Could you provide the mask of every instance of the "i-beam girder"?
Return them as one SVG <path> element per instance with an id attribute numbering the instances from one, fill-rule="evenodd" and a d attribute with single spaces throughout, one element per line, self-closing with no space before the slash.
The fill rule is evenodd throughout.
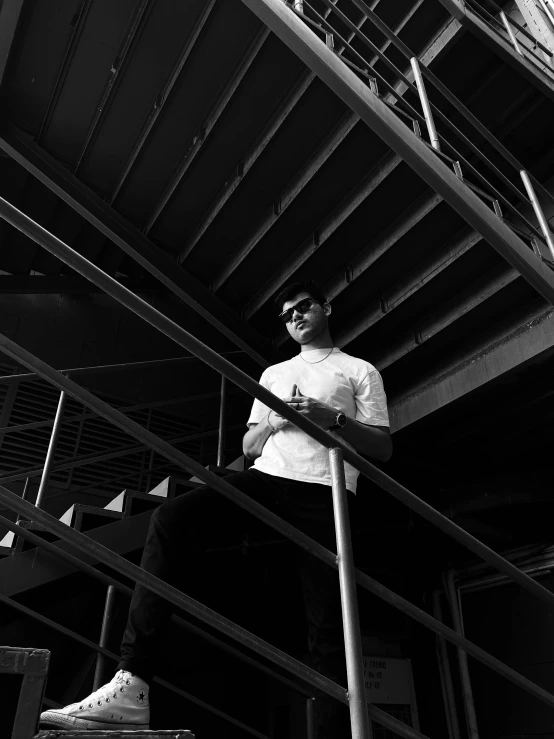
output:
<path id="1" fill-rule="evenodd" d="M 549 302 L 554 304 L 554 271 L 545 263 L 463 183 L 366 85 L 335 53 L 326 46 L 282 0 L 241 0 L 295 53 L 389 146 L 449 204 Z"/>
<path id="2" fill-rule="evenodd" d="M 138 231 L 127 221 L 49 155 L 31 142 L 24 141 L 20 134 L 3 121 L 0 130 L 0 149 L 4 151 L 115 244 L 145 268 L 148 272 L 259 364 L 263 367 L 281 359 L 274 348 L 256 331 L 238 317 L 206 288 Z"/>

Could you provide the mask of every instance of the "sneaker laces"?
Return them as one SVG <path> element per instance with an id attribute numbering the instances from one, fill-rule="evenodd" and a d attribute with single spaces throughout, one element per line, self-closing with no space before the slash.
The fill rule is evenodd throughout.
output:
<path id="1" fill-rule="evenodd" d="M 97 704 L 103 700 L 110 701 L 113 693 L 113 698 L 117 698 L 117 693 L 125 691 L 124 690 L 123 684 L 130 685 L 130 678 L 133 677 L 132 673 L 120 669 L 115 675 L 110 682 L 102 686 L 92 693 L 86 698 L 83 700 L 73 705 L 75 705 L 92 707 L 96 701 Z"/>

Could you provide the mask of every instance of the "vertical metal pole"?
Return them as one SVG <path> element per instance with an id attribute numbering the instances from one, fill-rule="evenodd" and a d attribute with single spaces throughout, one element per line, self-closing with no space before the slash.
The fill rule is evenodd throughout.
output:
<path id="1" fill-rule="evenodd" d="M 521 48 L 518 43 L 508 19 L 503 11 L 501 11 L 500 14 L 501 19 L 511 41 L 516 51 L 519 55 L 524 56 Z"/>
<path id="2" fill-rule="evenodd" d="M 228 390 L 227 378 L 222 375 L 221 382 L 219 421 L 218 446 L 217 455 L 217 467 L 225 467 L 226 426 L 227 388 Z"/>
<path id="3" fill-rule="evenodd" d="M 533 207 L 536 216 L 539 222 L 541 230 L 544 236 L 552 259 L 554 260 L 554 239 L 547 220 L 543 212 L 531 182 L 529 175 L 525 170 L 521 170 L 520 174 L 528 195 Z"/>
<path id="4" fill-rule="evenodd" d="M 22 500 L 26 500 L 27 499 L 30 483 L 31 478 L 26 478 L 22 494 Z M 20 524 L 21 518 L 19 514 L 18 513 L 16 520 L 16 524 Z"/>
<path id="5" fill-rule="evenodd" d="M 307 728 L 306 735 L 307 739 L 317 739 L 317 734 L 315 718 L 315 697 L 310 697 L 306 699 L 306 724 Z"/>
<path id="6" fill-rule="evenodd" d="M 303 0 L 293 0 L 293 9 L 299 12 L 302 13 L 304 12 L 304 4 Z"/>
<path id="7" fill-rule="evenodd" d="M 467 659 L 467 655 L 462 649 L 458 648 L 458 658 L 461 682 L 462 686 L 465 710 L 469 736 L 470 739 L 479 739 L 479 735 L 474 701 Z M 457 591 L 454 582 L 454 573 L 450 569 L 446 577 L 446 587 L 451 609 L 453 626 L 455 631 L 463 637 L 464 633 Z"/>
<path id="8" fill-rule="evenodd" d="M 372 732 L 367 709 L 363 673 L 361 638 L 356 591 L 352 546 L 342 450 L 334 448 L 329 450 L 334 516 L 337 546 L 337 560 L 339 575 L 346 661 L 348 690 L 352 735 L 352 739 L 371 739 Z"/>
<path id="9" fill-rule="evenodd" d="M 440 151 L 440 144 L 438 135 L 436 130 L 432 113 L 426 91 L 424 82 L 419 65 L 418 59 L 416 57 L 412 57 L 410 61 L 416 84 L 419 94 L 420 100 L 427 126 L 431 145 L 435 150 Z"/>
<path id="10" fill-rule="evenodd" d="M 46 491 L 55 454 L 58 439 L 61 428 L 62 421 L 66 400 L 66 394 L 62 390 L 60 396 L 46 457 L 42 476 L 35 504 L 37 508 L 41 508 Z"/>
<path id="11" fill-rule="evenodd" d="M 437 635 L 437 654 L 439 670 L 443 692 L 443 697 L 448 728 L 449 736 L 453 739 L 461 739 L 461 734 L 457 714 L 455 696 L 451 671 L 447 648 L 447 643 L 443 636 Z M 443 622 L 443 617 L 441 605 L 441 591 L 435 590 L 433 593 L 433 615 L 438 621 Z"/>
<path id="12" fill-rule="evenodd" d="M 104 648 L 107 648 L 107 642 L 112 620 L 115 595 L 115 589 L 113 585 L 109 585 L 107 589 L 99 645 Z M 97 654 L 94 678 L 93 683 L 93 691 L 97 690 L 105 681 L 104 677 L 105 657 L 101 654 Z"/>

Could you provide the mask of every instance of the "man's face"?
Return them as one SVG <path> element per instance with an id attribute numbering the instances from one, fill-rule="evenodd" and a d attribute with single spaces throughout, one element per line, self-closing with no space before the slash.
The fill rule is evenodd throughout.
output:
<path id="1" fill-rule="evenodd" d="M 287 330 L 292 338 L 298 343 L 302 345 L 311 342 L 323 332 L 327 330 L 328 324 L 328 316 L 323 306 L 313 301 L 308 311 L 302 314 L 297 310 L 293 310 L 291 320 L 286 323 Z M 302 291 L 283 304 L 283 312 L 291 308 L 305 299 L 311 297 L 308 292 Z"/>

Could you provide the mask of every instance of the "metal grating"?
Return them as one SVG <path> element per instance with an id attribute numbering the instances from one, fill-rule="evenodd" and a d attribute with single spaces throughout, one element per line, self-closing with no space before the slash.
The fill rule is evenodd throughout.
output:
<path id="1" fill-rule="evenodd" d="M 176 469 L 156 471 L 149 475 L 146 471 L 153 465 L 162 466 L 162 460 L 155 460 L 148 449 L 106 460 L 91 461 L 71 469 L 52 471 L 51 484 L 60 489 L 92 487 L 98 482 L 105 491 L 119 491 L 123 484 L 140 491 L 158 483 Z M 58 440 L 55 464 L 86 455 L 100 455 L 138 446 L 134 440 L 101 418 L 91 417 L 64 424 Z M 60 392 L 44 381 L 35 380 L 12 385 L 0 384 L 0 416 L 2 428 L 54 419 Z M 0 434 L 0 476 L 39 466 L 44 463 L 51 433 L 51 426 Z M 128 416 L 160 436 L 173 437 L 198 430 L 191 422 L 155 408 L 130 411 Z M 64 417 L 79 416 L 88 411 L 70 397 L 67 401 Z M 200 441 L 178 443 L 179 448 L 193 455 L 199 453 Z M 9 374 L 15 371 L 13 366 L 0 365 L 0 373 Z M 101 397 L 116 407 L 122 404 L 112 397 Z M 109 478 L 118 478 L 110 483 Z"/>

